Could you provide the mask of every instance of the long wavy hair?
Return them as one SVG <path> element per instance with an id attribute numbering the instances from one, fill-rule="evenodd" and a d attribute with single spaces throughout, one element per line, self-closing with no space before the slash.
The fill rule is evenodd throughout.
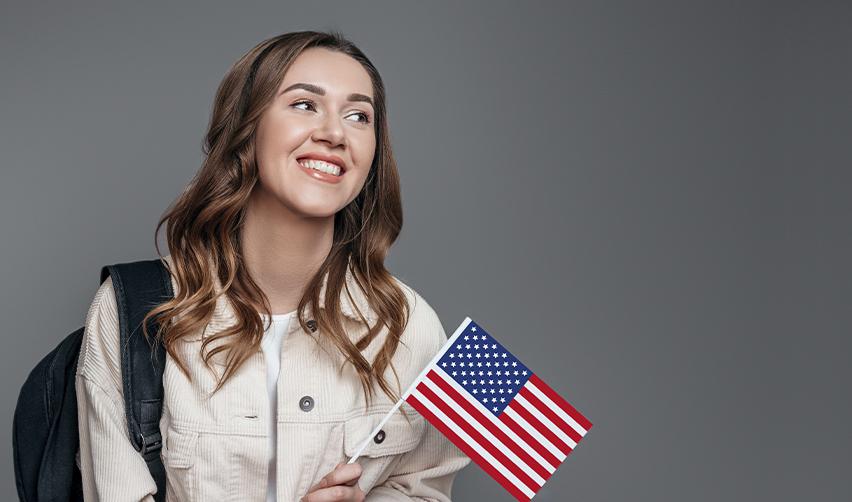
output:
<path id="1" fill-rule="evenodd" d="M 399 385 L 399 378 L 391 362 L 411 311 L 404 293 L 383 264 L 388 250 L 398 237 L 403 221 L 398 171 L 389 140 L 384 86 L 380 74 L 363 52 L 337 32 L 300 31 L 283 34 L 263 41 L 247 52 L 231 67 L 218 87 L 203 147 L 205 157 L 198 172 L 158 222 L 155 232 L 155 246 L 162 257 L 157 240 L 162 224 L 167 223 L 167 242 L 175 269 L 170 271 L 179 286 L 173 299 L 151 310 L 144 320 L 143 327 L 154 317 L 159 325 L 154 342 L 162 342 L 183 373 L 191 378 L 185 362 L 179 355 L 176 344 L 182 338 L 204 329 L 213 314 L 218 295 L 224 294 L 231 303 L 238 322 L 203 341 L 201 349 L 206 366 L 218 351 L 227 351 L 227 365 L 214 390 L 214 394 L 259 347 L 265 328 L 259 312 L 270 314 L 269 300 L 250 275 L 241 256 L 241 229 L 249 196 L 259 180 L 254 142 L 259 118 L 272 101 L 286 71 L 298 55 L 308 48 L 319 47 L 341 52 L 357 60 L 370 75 L 374 94 L 376 147 L 374 159 L 363 189 L 353 201 L 335 215 L 333 245 L 324 262 L 308 284 L 296 310 L 299 324 L 307 332 L 305 309 L 308 304 L 320 334 L 330 340 L 357 371 L 368 404 L 373 396 L 375 382 L 394 403 L 400 397 L 382 376 L 389 365 Z M 348 267 L 379 319 L 373 326 L 361 315 L 366 332 L 356 343 L 345 332 L 339 302 Z M 388 328 L 385 341 L 371 364 L 361 353 L 383 329 Z M 323 308 L 318 308 L 323 278 L 328 273 Z M 211 271 L 215 270 L 222 288 L 217 293 Z M 221 338 L 228 339 L 207 352 L 207 345 Z"/>

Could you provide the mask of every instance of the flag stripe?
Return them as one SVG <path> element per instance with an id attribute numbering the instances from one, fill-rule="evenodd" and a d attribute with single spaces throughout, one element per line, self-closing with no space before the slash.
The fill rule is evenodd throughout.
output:
<path id="1" fill-rule="evenodd" d="M 522 405 L 519 401 L 519 395 L 509 407 L 514 411 L 541 434 L 545 437 L 563 453 L 567 455 L 571 451 L 569 445 L 564 442 L 555 434 L 551 431 L 549 427 L 541 422 L 526 406 Z"/>
<path id="2" fill-rule="evenodd" d="M 529 429 L 525 428 L 512 418 L 508 413 L 511 409 L 507 408 L 499 417 L 500 421 L 511 430 L 524 439 L 528 444 L 532 445 L 536 452 L 545 458 L 551 464 L 555 466 L 559 465 L 564 457 L 559 450 L 552 446 L 543 436 L 539 435 L 533 436 Z"/>
<path id="3" fill-rule="evenodd" d="M 435 384 L 427 379 L 416 388 L 429 402 L 436 405 L 457 427 L 462 429 L 483 449 L 489 453 L 498 462 L 502 473 L 504 469 L 510 473 L 534 493 L 539 489 L 544 482 L 536 483 L 521 469 L 517 468 L 502 450 L 486 438 L 474 424 L 458 414 L 453 403 L 436 394 L 428 384 Z"/>
<path id="4" fill-rule="evenodd" d="M 439 367 L 431 372 L 427 377 L 434 379 L 450 397 L 464 407 L 466 411 L 478 421 L 483 424 L 496 436 L 540 475 L 546 480 L 555 472 L 556 467 L 543 458 L 525 441 L 505 424 L 499 420 L 460 386 Z"/>
<path id="5" fill-rule="evenodd" d="M 525 387 L 516 397 L 516 401 L 534 416 L 538 421 L 544 425 L 564 443 L 572 450 L 576 445 L 576 441 L 580 439 L 579 436 L 575 439 L 558 425 L 551 420 L 541 408 L 547 407 L 539 402 L 537 398 L 529 393 L 524 393 Z M 568 428 L 574 435 L 578 434 L 569 427 Z M 529 395 L 534 401 L 528 400 Z"/>
<path id="6" fill-rule="evenodd" d="M 424 402 L 428 402 L 415 388 L 405 400 L 456 445 L 460 449 L 475 461 L 484 470 L 518 500 L 524 502 L 531 500 L 535 493 L 526 494 L 527 488 L 523 486 L 523 491 L 490 463 L 496 461 L 485 451 L 480 448 L 462 431 L 454 428 L 451 421 L 439 410 L 433 406 L 431 410 Z"/>
<path id="7" fill-rule="evenodd" d="M 561 417 L 554 412 L 549 406 L 541 401 L 530 389 L 525 386 L 519 393 L 526 401 L 553 424 L 560 431 L 567 435 L 571 442 L 565 441 L 572 448 L 576 447 L 576 443 L 583 437 L 573 427 L 563 421 Z"/>
<path id="8" fill-rule="evenodd" d="M 473 425 L 480 434 L 499 452 L 507 457 L 532 480 L 534 484 L 525 483 L 533 490 L 538 490 L 546 481 L 547 472 L 540 473 L 535 470 L 537 464 L 516 445 L 504 435 L 495 427 L 488 427 L 489 422 L 463 398 L 456 393 L 436 372 L 430 372 L 424 380 L 440 401 L 455 404 L 451 409 L 460 416 L 466 422 Z M 505 466 L 516 472 L 511 466 L 504 462 Z M 519 478 L 523 479 L 519 474 Z"/>
<path id="9" fill-rule="evenodd" d="M 517 404 L 513 402 L 510 406 L 505 409 L 501 417 L 509 417 L 520 425 L 524 429 L 531 434 L 562 462 L 567 454 L 560 448 L 552 442 L 551 438 L 547 437 L 534 425 L 529 423 L 528 420 L 517 411 Z M 554 439 L 559 440 L 554 437 Z"/>
<path id="10" fill-rule="evenodd" d="M 534 374 L 529 379 L 533 384 L 550 398 L 554 402 L 562 408 L 581 425 L 581 427 L 587 431 L 591 429 L 592 423 L 563 398 L 559 395 L 542 380 Z"/>
<path id="11" fill-rule="evenodd" d="M 565 410 L 555 403 L 542 391 L 529 380 L 524 387 L 547 408 L 540 407 L 551 419 L 554 423 L 567 430 L 572 430 L 576 432 L 576 436 L 571 434 L 572 438 L 579 441 L 588 431 L 581 425 Z M 559 420 L 552 417 L 557 416 Z"/>

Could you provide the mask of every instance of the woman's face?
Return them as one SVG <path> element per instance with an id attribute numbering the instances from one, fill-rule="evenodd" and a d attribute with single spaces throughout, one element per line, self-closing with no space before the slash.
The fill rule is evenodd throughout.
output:
<path id="1" fill-rule="evenodd" d="M 344 54 L 322 48 L 309 48 L 299 55 L 288 70 L 271 104 L 261 116 L 256 133 L 255 148 L 259 172 L 259 184 L 256 188 L 264 198 L 270 197 L 294 213 L 306 217 L 323 217 L 332 216 L 351 202 L 361 191 L 372 163 L 376 146 L 372 83 L 366 70 L 355 60 Z M 343 168 L 338 177 L 315 169 L 335 170 L 321 159 Z"/>

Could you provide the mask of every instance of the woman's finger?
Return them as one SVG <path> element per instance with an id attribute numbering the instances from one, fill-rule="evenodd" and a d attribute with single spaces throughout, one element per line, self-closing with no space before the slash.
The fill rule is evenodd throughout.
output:
<path id="1" fill-rule="evenodd" d="M 301 502 L 363 502 L 365 495 L 357 484 L 355 486 L 339 485 L 319 489 L 306 495 Z"/>
<path id="2" fill-rule="evenodd" d="M 319 482 L 309 489 L 308 494 L 327 487 L 339 485 L 353 486 L 357 482 L 362 472 L 362 467 L 356 463 L 352 464 L 338 464 L 332 471 L 322 478 Z"/>

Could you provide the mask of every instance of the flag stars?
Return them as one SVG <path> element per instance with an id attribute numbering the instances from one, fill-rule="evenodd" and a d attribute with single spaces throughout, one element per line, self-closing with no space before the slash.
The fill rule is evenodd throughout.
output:
<path id="1" fill-rule="evenodd" d="M 517 362 L 515 361 L 513 361 L 512 364 L 513 367 L 517 367 Z"/>

